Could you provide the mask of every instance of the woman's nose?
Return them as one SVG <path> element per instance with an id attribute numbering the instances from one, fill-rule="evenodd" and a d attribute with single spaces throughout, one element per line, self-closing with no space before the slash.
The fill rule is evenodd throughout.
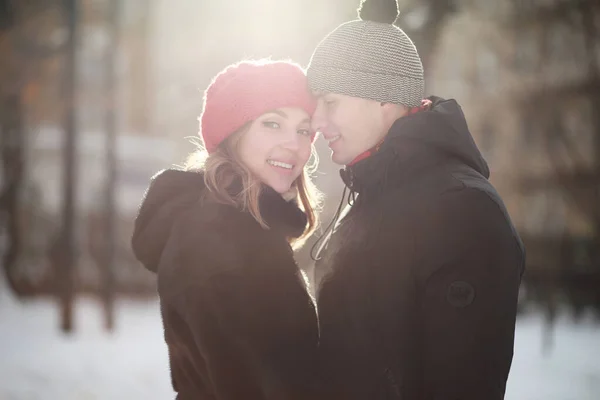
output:
<path id="1" fill-rule="evenodd" d="M 285 136 L 285 140 L 283 144 L 283 147 L 291 151 L 297 151 L 300 147 L 300 134 L 298 134 L 295 130 L 288 132 Z"/>

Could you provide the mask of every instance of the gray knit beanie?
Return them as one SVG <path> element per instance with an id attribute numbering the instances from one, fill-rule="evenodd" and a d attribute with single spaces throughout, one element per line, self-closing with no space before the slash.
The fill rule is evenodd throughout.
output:
<path id="1" fill-rule="evenodd" d="M 422 63 L 415 46 L 409 37 L 399 28 L 393 25 L 399 14 L 397 0 L 362 0 L 358 12 L 360 19 L 341 24 L 321 41 L 313 53 L 307 72 L 308 81 L 312 90 L 342 94 L 384 102 L 400 104 L 411 107 L 419 106 L 424 96 L 424 76 Z"/>

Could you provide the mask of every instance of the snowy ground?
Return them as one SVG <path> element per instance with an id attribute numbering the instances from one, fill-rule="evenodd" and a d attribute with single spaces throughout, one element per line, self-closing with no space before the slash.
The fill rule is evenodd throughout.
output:
<path id="1" fill-rule="evenodd" d="M 118 328 L 114 334 L 106 333 L 102 327 L 102 313 L 96 302 L 82 300 L 76 307 L 76 333 L 69 337 L 61 335 L 58 328 L 59 317 L 55 305 L 47 301 L 37 301 L 20 304 L 0 296 L 0 400 L 134 400 L 174 399 L 170 385 L 167 354 L 163 340 L 159 312 L 157 303 L 129 302 L 119 304 L 117 323 Z"/>
<path id="2" fill-rule="evenodd" d="M 542 351 L 542 341 L 544 326 L 542 318 L 538 315 L 529 315 L 518 320 L 515 341 L 515 352 L 506 395 L 506 400 L 600 400 L 600 324 L 591 318 L 582 320 L 575 324 L 565 315 L 560 316 L 555 323 L 553 337 L 553 346 L 549 352 Z"/>
<path id="3" fill-rule="evenodd" d="M 161 400 L 174 398 L 169 379 L 166 349 L 163 343 L 158 304 L 154 302 L 120 302 L 118 310 L 117 331 L 112 335 L 104 332 L 101 327 L 102 315 L 96 303 L 87 299 L 78 303 L 76 316 L 77 332 L 69 338 L 58 333 L 58 315 L 55 305 L 47 301 L 20 303 L 0 292 L 0 400 L 106 400 Z M 553 351 L 544 356 L 541 344 L 543 325 L 540 317 L 533 315 L 520 318 L 517 330 L 515 356 L 506 398 L 512 400 L 600 400 L 600 325 L 590 320 L 573 325 L 566 317 L 560 317 L 556 324 Z"/>

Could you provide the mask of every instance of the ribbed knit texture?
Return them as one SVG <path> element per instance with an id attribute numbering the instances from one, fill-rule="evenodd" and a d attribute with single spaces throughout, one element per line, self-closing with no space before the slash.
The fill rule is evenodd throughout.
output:
<path id="1" fill-rule="evenodd" d="M 284 61 L 244 61 L 227 67 L 215 77 L 205 92 L 204 99 L 204 106 L 200 121 L 200 133 L 203 139 L 206 150 L 210 153 L 214 152 L 220 143 L 237 130 L 266 112 L 279 108 L 290 107 L 299 107 L 312 116 L 316 106 L 315 100 L 309 92 L 305 73 L 299 65 Z"/>
<path id="2" fill-rule="evenodd" d="M 310 88 L 315 91 L 336 93 L 379 101 L 400 104 L 411 107 L 419 106 L 424 96 L 424 78 L 422 62 L 412 41 L 402 30 L 391 24 L 371 21 L 355 20 L 340 25 L 320 42 L 313 54 L 307 72 Z"/>

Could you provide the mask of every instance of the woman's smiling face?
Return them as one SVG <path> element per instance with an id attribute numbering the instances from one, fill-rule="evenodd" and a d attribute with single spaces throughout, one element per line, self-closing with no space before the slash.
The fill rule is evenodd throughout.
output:
<path id="1" fill-rule="evenodd" d="M 288 192 L 310 158 L 313 137 L 310 125 L 310 117 L 302 108 L 290 107 L 285 107 L 266 112 L 254 120 L 241 137 L 237 149 L 241 162 L 262 182 L 281 194 Z"/>

